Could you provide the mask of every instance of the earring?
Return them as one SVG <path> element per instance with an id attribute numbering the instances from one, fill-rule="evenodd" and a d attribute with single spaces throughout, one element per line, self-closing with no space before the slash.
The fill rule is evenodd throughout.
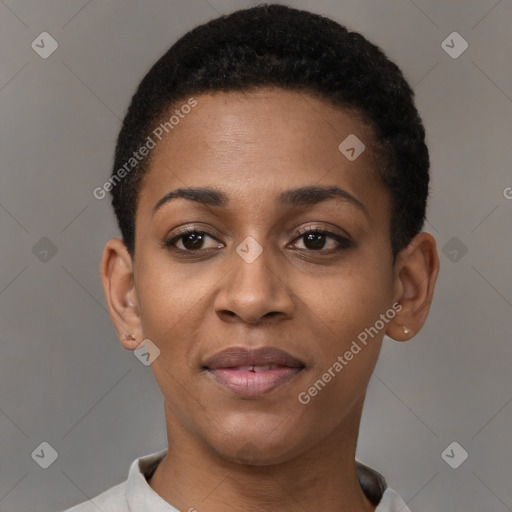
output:
<path id="1" fill-rule="evenodd" d="M 131 334 L 126 334 L 125 337 L 126 340 L 135 340 L 135 337 Z"/>
<path id="2" fill-rule="evenodd" d="M 403 328 L 404 334 L 409 334 L 413 332 L 412 329 L 407 328 L 404 324 Z"/>

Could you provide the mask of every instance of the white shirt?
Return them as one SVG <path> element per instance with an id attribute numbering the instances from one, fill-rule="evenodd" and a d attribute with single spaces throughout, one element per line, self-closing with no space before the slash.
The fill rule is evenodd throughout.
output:
<path id="1" fill-rule="evenodd" d="M 136 459 L 131 465 L 128 477 L 126 481 L 113 487 L 94 498 L 69 509 L 65 512 L 122 512 L 180 512 L 166 501 L 151 488 L 147 481 L 168 451 L 164 450 Z M 397 493 L 387 486 L 386 482 L 382 475 L 374 470 L 356 461 L 356 469 L 360 484 L 365 494 L 374 504 L 379 502 L 375 512 L 411 512 L 402 499 Z"/>

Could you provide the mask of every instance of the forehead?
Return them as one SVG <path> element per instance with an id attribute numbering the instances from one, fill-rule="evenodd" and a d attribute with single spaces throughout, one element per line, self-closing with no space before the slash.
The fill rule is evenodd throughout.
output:
<path id="1" fill-rule="evenodd" d="M 365 197 L 383 189 L 379 185 L 376 189 L 375 170 L 379 164 L 378 151 L 371 128 L 355 110 L 342 109 L 306 93 L 276 89 L 261 89 L 249 92 L 219 92 L 195 96 L 197 105 L 186 114 L 182 113 L 178 123 L 163 136 L 152 151 L 150 164 L 142 189 L 139 204 L 142 209 L 151 207 L 164 193 L 176 188 L 203 186 L 221 188 L 229 195 L 233 193 L 244 204 L 258 198 L 276 196 L 278 192 L 288 188 L 318 184 L 340 186 L 357 196 Z M 358 151 L 364 146 L 364 151 L 353 161 L 347 157 L 345 140 Z M 162 118 L 165 122 L 182 103 L 171 108 Z"/>

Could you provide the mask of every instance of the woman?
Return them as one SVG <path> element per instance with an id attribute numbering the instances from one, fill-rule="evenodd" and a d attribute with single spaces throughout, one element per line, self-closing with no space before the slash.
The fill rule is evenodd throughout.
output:
<path id="1" fill-rule="evenodd" d="M 413 93 L 397 66 L 365 38 L 324 17 L 279 5 L 264 5 L 220 17 L 187 33 L 150 69 L 133 98 L 118 138 L 113 175 L 95 194 L 109 193 L 123 238 L 108 241 L 101 261 L 101 276 L 111 316 L 123 346 L 150 364 L 164 399 L 169 448 L 133 461 L 127 481 L 70 510 L 74 512 L 101 511 L 296 511 L 405 512 L 409 510 L 398 494 L 388 487 L 383 476 L 354 459 L 364 396 L 385 335 L 404 342 L 420 331 L 429 311 L 439 267 L 434 238 L 422 231 L 428 194 L 429 160 L 422 123 L 413 102 Z"/>

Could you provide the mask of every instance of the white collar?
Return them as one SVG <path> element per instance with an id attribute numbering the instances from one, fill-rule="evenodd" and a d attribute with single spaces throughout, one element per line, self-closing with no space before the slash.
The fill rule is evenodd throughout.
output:
<path id="1" fill-rule="evenodd" d="M 180 512 L 167 502 L 150 487 L 147 481 L 166 454 L 168 450 L 162 450 L 137 459 L 131 465 L 125 489 L 127 499 L 130 510 L 140 512 Z M 398 494 L 387 486 L 385 479 L 381 474 L 356 460 L 357 475 L 363 491 L 370 501 L 378 505 L 375 512 L 410 512 L 409 508 Z"/>

